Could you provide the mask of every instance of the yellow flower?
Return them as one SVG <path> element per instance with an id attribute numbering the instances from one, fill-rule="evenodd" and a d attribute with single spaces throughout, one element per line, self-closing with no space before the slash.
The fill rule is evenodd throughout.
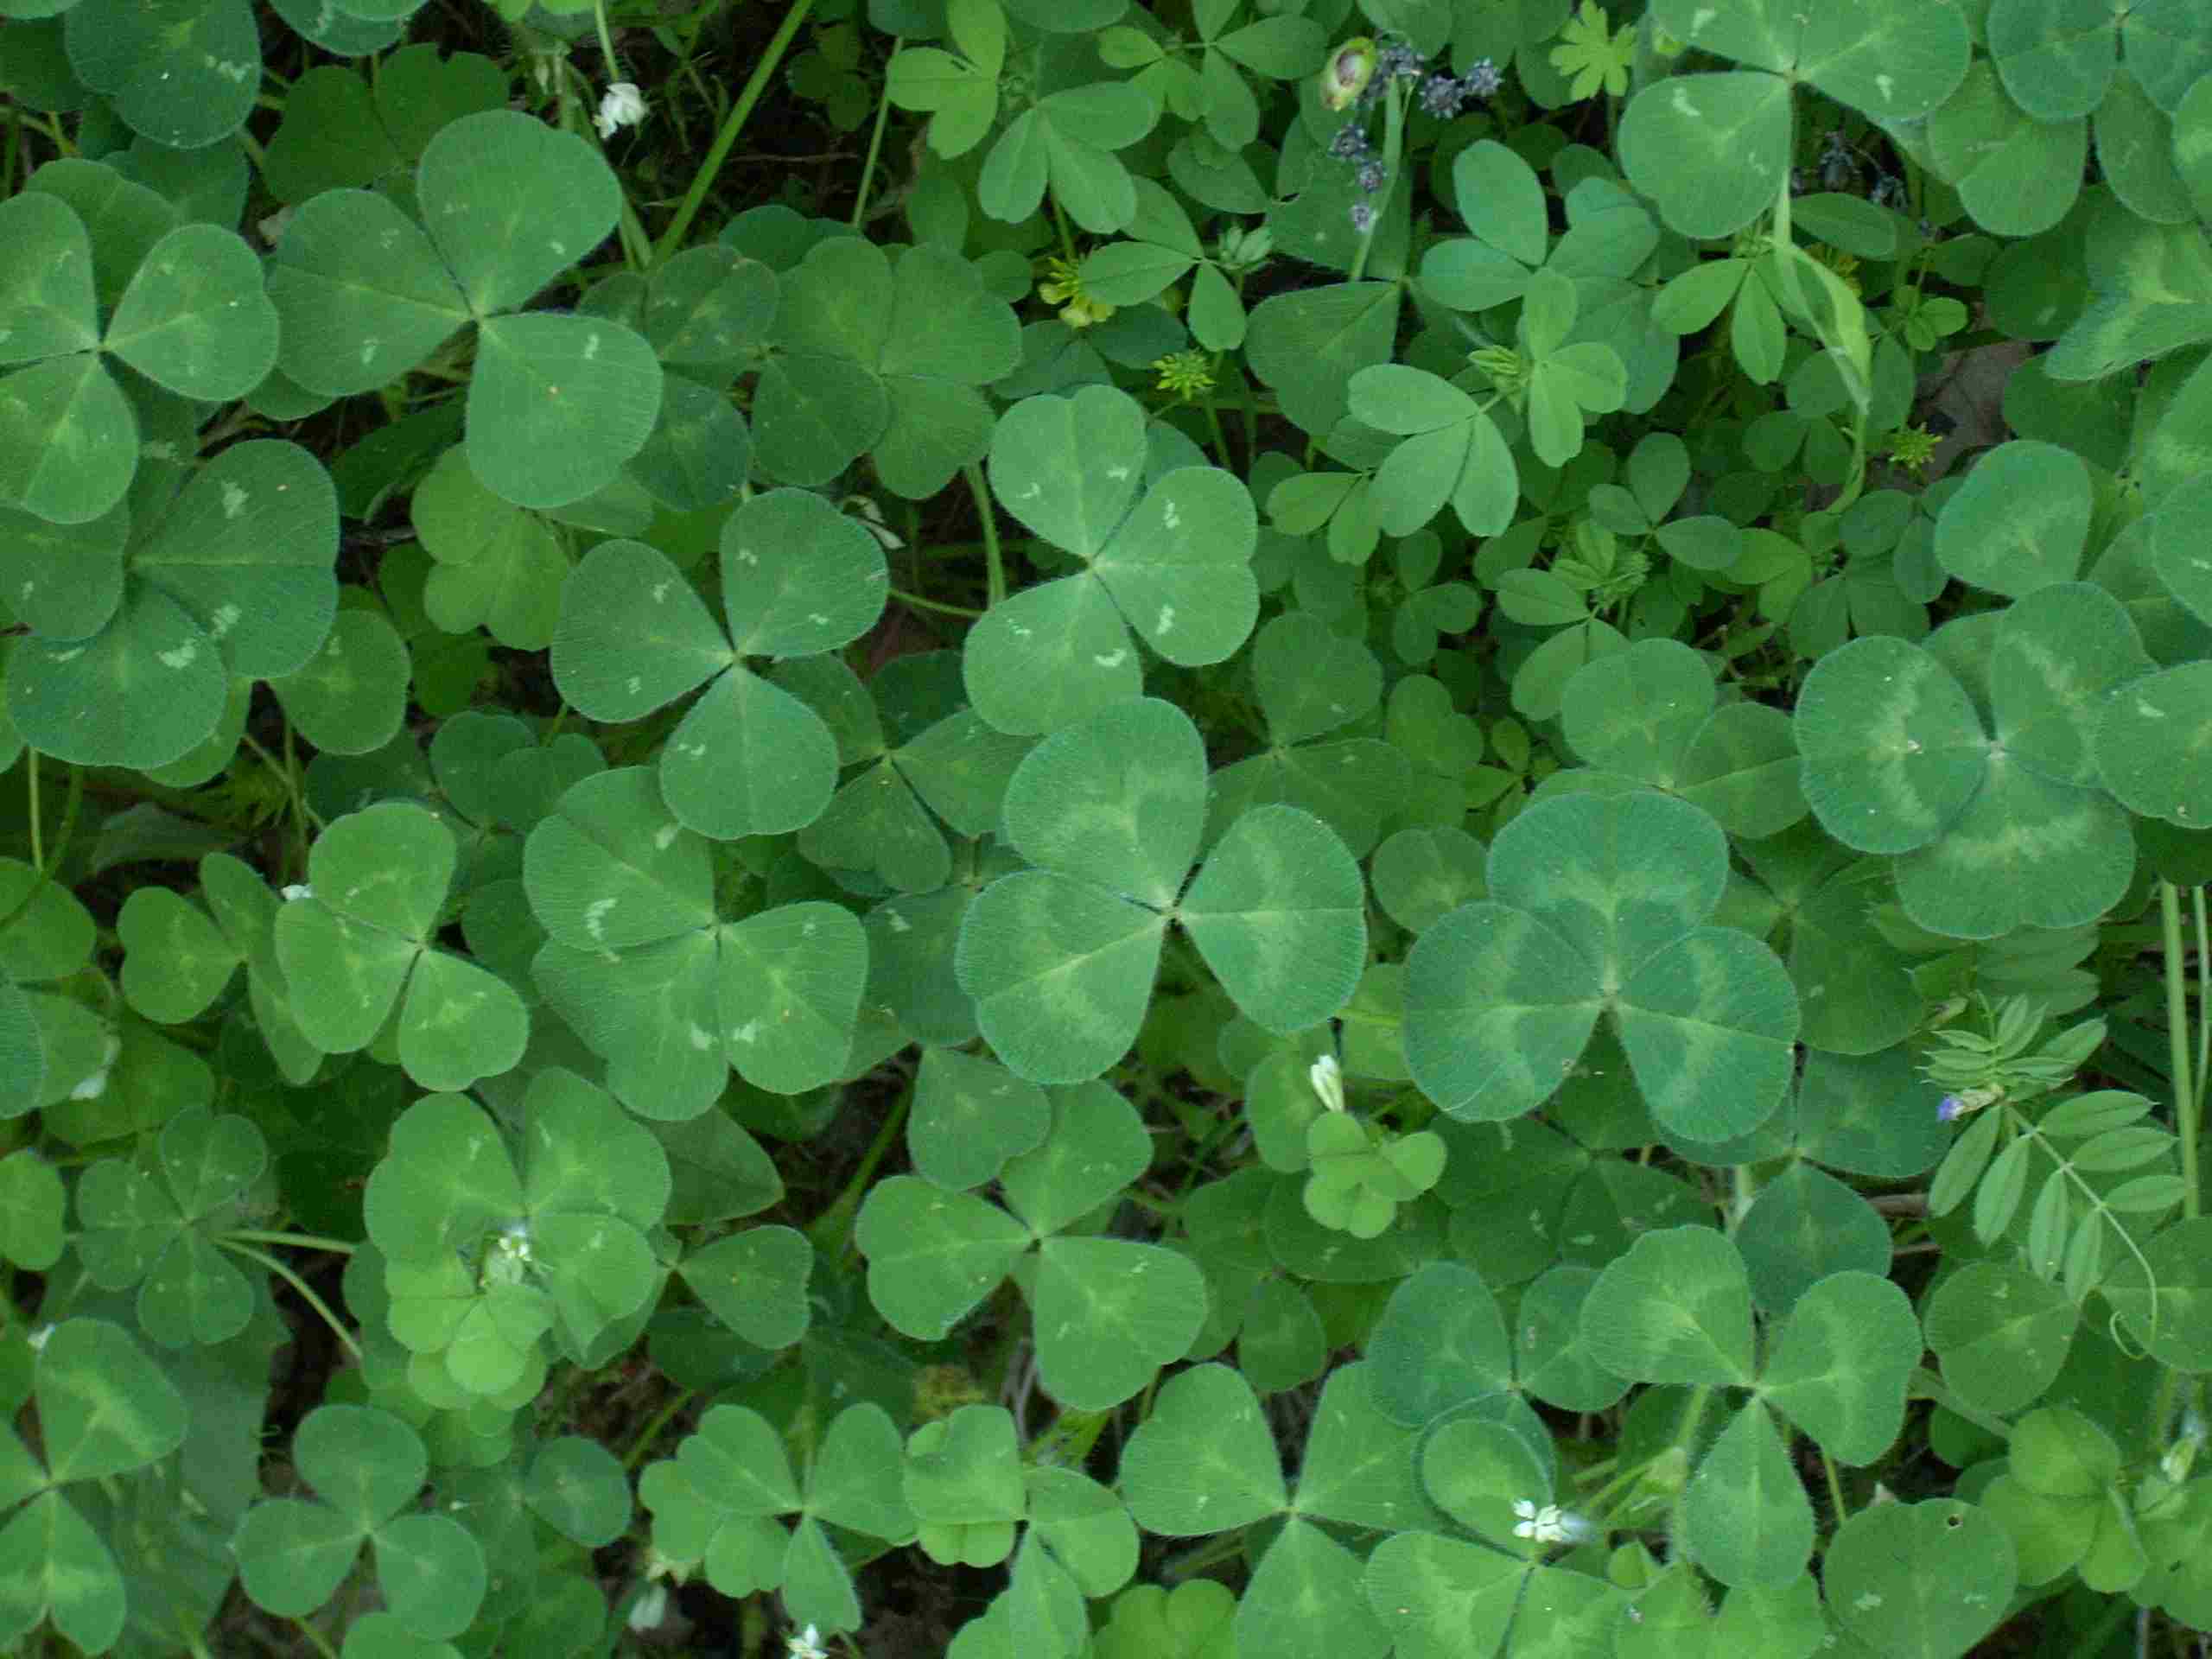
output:
<path id="1" fill-rule="evenodd" d="M 1157 375 L 1157 389 L 1188 401 L 1211 391 L 1216 384 L 1211 358 L 1203 351 L 1187 350 L 1164 355 L 1151 365 Z"/>
<path id="2" fill-rule="evenodd" d="M 1060 318 L 1068 327 L 1078 329 L 1107 321 L 1118 308 L 1099 301 L 1085 293 L 1077 265 L 1072 262 L 1055 256 L 1047 257 L 1047 279 L 1039 283 L 1038 293 L 1046 302 L 1060 307 Z"/>

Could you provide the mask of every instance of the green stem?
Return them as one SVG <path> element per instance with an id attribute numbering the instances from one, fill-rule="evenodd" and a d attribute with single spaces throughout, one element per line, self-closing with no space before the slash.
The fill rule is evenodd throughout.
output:
<path id="1" fill-rule="evenodd" d="M 980 463 L 969 463 L 963 470 L 974 496 L 982 521 L 988 569 L 988 605 L 993 608 L 1003 602 L 1007 594 L 1004 563 L 990 490 Z"/>
<path id="2" fill-rule="evenodd" d="M 874 170 L 878 161 L 890 105 L 887 94 L 880 99 L 851 221 L 852 227 L 858 231 L 863 224 Z M 892 54 L 895 57 L 903 44 L 903 35 L 893 35 Z"/>
<path id="3" fill-rule="evenodd" d="M 1213 397 L 1211 393 L 1205 393 L 1200 399 L 1209 423 L 1217 457 L 1223 468 L 1234 473 L 1236 469 L 1224 428 Z"/>
<path id="4" fill-rule="evenodd" d="M 912 1103 L 914 1090 L 911 1083 L 900 1093 L 843 1192 L 807 1230 L 816 1249 L 826 1259 L 839 1259 L 850 1246 L 853 1229 L 862 1194 L 867 1191 L 877 1166 L 901 1131 Z"/>
<path id="5" fill-rule="evenodd" d="M 1926 1398 L 2007 1443 L 2013 1433 L 2012 1426 L 2002 1418 L 1974 1407 L 1955 1395 L 1935 1373 L 1925 1370 L 1915 1370 L 1909 1382 L 1908 1398 Z"/>
<path id="6" fill-rule="evenodd" d="M 2186 994 L 2186 964 L 2182 931 L 2179 891 L 2171 881 L 2160 879 L 2159 892 L 2164 941 L 2171 1086 L 2174 1093 L 2176 1123 L 2180 1144 L 2185 1220 L 2196 1220 L 2201 1213 L 2198 1162 L 2198 1111 Z"/>
<path id="7" fill-rule="evenodd" d="M 84 769 L 72 763 L 70 769 L 69 790 L 66 798 L 62 821 L 58 830 L 51 856 L 52 868 L 58 872 L 63 864 L 73 836 L 81 802 L 84 785 Z"/>
<path id="8" fill-rule="evenodd" d="M 1847 1506 L 1838 1469 L 1825 1447 L 1821 1449 L 1821 1457 L 1832 1504 L 1834 1528 L 1840 1529 L 1847 1514 Z"/>
<path id="9" fill-rule="evenodd" d="M 2208 920 L 2203 887 L 2191 888 L 2191 901 L 2198 976 L 2198 1045 L 2194 1104 L 2196 1122 L 2202 1122 L 2208 1083 L 2212 1081 L 2212 935 L 2208 935 Z"/>
<path id="10" fill-rule="evenodd" d="M 639 1468 L 646 1452 L 670 1421 L 696 1398 L 693 1390 L 681 1389 L 649 1421 L 635 1439 L 625 1456 L 624 1465 L 626 1470 L 633 1472 Z"/>
<path id="11" fill-rule="evenodd" d="M 289 1621 L 308 1638 L 309 1642 L 325 1659 L 338 1659 L 338 1654 L 324 1636 L 310 1624 L 295 1617 Z"/>
<path id="12" fill-rule="evenodd" d="M 887 594 L 891 600 L 920 609 L 950 615 L 972 619 L 980 618 L 984 612 L 933 601 L 896 588 L 890 588 Z"/>
<path id="13" fill-rule="evenodd" d="M 1403 95 L 1399 81 L 1393 76 L 1385 95 L 1385 137 L 1382 162 L 1387 173 L 1382 203 L 1362 238 L 1346 280 L 1355 284 L 1363 279 L 1376 232 L 1380 229 L 1394 194 L 1401 188 L 1400 169 L 1403 137 L 1404 117 Z"/>
<path id="14" fill-rule="evenodd" d="M 282 1245 L 348 1255 L 353 1254 L 359 1247 L 355 1243 L 338 1239 L 310 1235 L 250 1230 L 227 1230 L 222 1236 L 244 1243 Z"/>
<path id="15" fill-rule="evenodd" d="M 40 792 L 41 753 L 34 748 L 26 747 L 28 807 L 33 868 L 42 875 L 45 870 Z"/>
<path id="16" fill-rule="evenodd" d="M 280 1259 L 228 1237 L 219 1236 L 215 1241 L 219 1247 L 258 1262 L 289 1283 L 322 1319 L 359 1363 L 364 1357 L 356 1340 L 319 1296 L 304 1281 Z"/>
<path id="17" fill-rule="evenodd" d="M 653 249 L 654 264 L 664 264 L 679 248 L 760 97 L 776 73 L 813 3 L 813 0 L 795 0 L 761 55 L 730 112 L 723 123 L 675 214 Z"/>

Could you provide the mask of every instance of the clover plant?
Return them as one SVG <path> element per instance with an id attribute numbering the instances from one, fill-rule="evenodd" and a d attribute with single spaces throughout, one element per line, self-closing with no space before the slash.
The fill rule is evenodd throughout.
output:
<path id="1" fill-rule="evenodd" d="M 0 1648 L 10 1653 L 572 1659 L 686 1650 L 1042 1659 L 1445 1659 L 2201 1655 L 2212 1627 L 2212 1218 L 2202 1142 L 2212 1045 L 2212 10 L 2197 0 L 796 0 L 671 9 L 635 0 L 0 0 Z"/>

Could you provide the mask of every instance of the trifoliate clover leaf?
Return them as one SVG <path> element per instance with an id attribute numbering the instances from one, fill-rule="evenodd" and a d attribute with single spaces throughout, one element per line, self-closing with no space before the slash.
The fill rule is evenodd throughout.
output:
<path id="1" fill-rule="evenodd" d="M 369 1235 L 386 1256 L 394 1333 L 417 1353 L 458 1350 L 448 1368 L 471 1393 L 498 1392 L 518 1376 L 540 1332 L 556 1317 L 574 1344 L 585 1347 L 610 1325 L 632 1313 L 659 1285 L 663 1271 L 644 1233 L 659 1222 L 671 1191 L 667 1160 L 658 1141 L 599 1087 L 556 1067 L 537 1074 L 523 1098 L 531 1130 L 522 1140 L 520 1174 L 499 1128 L 481 1109 L 458 1095 L 435 1095 L 419 1101 L 394 1124 L 391 1152 L 372 1173 L 363 1201 Z M 495 1363 L 474 1351 L 481 1344 L 502 1357 Z"/>
<path id="2" fill-rule="evenodd" d="M 397 1056 L 411 1077 L 427 1088 L 454 1090 L 509 1070 L 521 1056 L 528 1038 L 528 1011 L 513 988 L 480 965 L 432 947 L 455 865 L 454 836 L 435 817 L 418 805 L 383 803 L 333 823 L 310 851 L 309 883 L 315 896 L 287 902 L 276 920 L 276 947 L 295 1016 L 309 1041 L 328 1052 L 346 1052 L 368 1046 L 397 1008 Z"/>
<path id="3" fill-rule="evenodd" d="M 459 328 L 476 325 L 475 369 L 469 380 L 466 442 L 470 467 L 488 489 L 520 506 L 550 508 L 578 501 L 608 485 L 651 435 L 662 399 L 662 372 L 651 344 L 626 327 L 603 318 L 517 310 L 560 273 L 586 257 L 615 226 L 620 188 L 602 156 L 587 141 L 504 108 L 462 117 L 443 126 L 425 149 L 415 178 L 422 225 L 380 194 L 329 190 L 293 209 L 269 278 L 269 293 L 284 322 L 280 367 L 303 388 L 336 397 L 397 381 Z"/>
<path id="4" fill-rule="evenodd" d="M 1363 881 L 1344 843 L 1321 822 L 1289 806 L 1257 806 L 1232 823 L 1185 892 L 1183 883 L 1204 828 L 1205 748 L 1189 719 L 1171 704 L 1146 698 L 1116 704 L 1046 740 L 1021 763 L 1007 791 L 1006 823 L 1010 842 L 1036 867 L 999 879 L 979 895 L 963 925 L 955 967 L 992 1047 L 1015 1074 L 1039 1082 L 1070 1083 L 1096 1076 L 1128 1050 L 1142 1022 L 1167 925 L 1178 920 L 1240 1008 L 1268 1029 L 1286 1034 L 1320 1023 L 1350 1000 L 1366 957 Z"/>
<path id="5" fill-rule="evenodd" d="M 824 1534 L 823 1522 L 899 1543 L 914 1535 L 914 1520 L 899 1491 L 904 1455 L 896 1427 L 880 1405 L 848 1405 L 828 1427 L 802 1492 L 784 1444 L 767 1421 L 748 1408 L 726 1404 L 711 1407 L 674 1457 L 648 1465 L 639 1481 L 639 1500 L 653 1516 L 653 1548 L 664 1560 L 702 1564 L 706 1582 L 731 1597 L 779 1588 L 793 1618 L 836 1631 L 858 1629 L 861 1614 L 849 1573 Z M 797 1527 L 787 1529 L 778 1518 L 795 1512 Z"/>
<path id="6" fill-rule="evenodd" d="M 1357 858 L 1372 850 L 1384 817 L 1404 798 L 1410 783 L 1410 763 L 1395 746 L 1371 737 L 1341 737 L 1325 742 L 1314 740 L 1374 715 L 1381 699 L 1381 665 L 1363 644 L 1341 637 L 1306 612 L 1289 612 L 1271 620 L 1257 635 L 1252 664 L 1255 686 L 1273 745 L 1213 773 L 1208 783 L 1208 844 L 1247 810 L 1264 804 L 1284 803 L 1315 816 L 1337 833 Z"/>
<path id="7" fill-rule="evenodd" d="M 79 1246 L 88 1274 L 105 1289 L 121 1290 L 139 1284 L 138 1319 L 144 1333 L 166 1347 L 217 1344 L 235 1336 L 252 1317 L 253 1287 L 218 1245 L 221 1226 L 238 1218 L 241 1202 L 267 1166 L 267 1148 L 259 1128 L 245 1118 L 193 1107 L 169 1120 L 159 1141 L 159 1176 L 124 1159 L 106 1159 L 87 1169 L 78 1188 L 78 1209 L 84 1230 Z"/>
<path id="8" fill-rule="evenodd" d="M 660 1120 L 695 1118 L 721 1095 L 733 1065 L 748 1084 L 781 1094 L 798 1094 L 844 1074 L 868 970 L 868 941 L 861 923 L 842 906 L 807 899 L 726 922 L 715 912 L 709 846 L 672 817 L 652 771 L 632 766 L 580 781 L 528 837 L 523 876 L 532 909 L 550 936 L 532 969 L 546 1000 L 609 1065 L 608 1086 L 633 1110 Z"/>
<path id="9" fill-rule="evenodd" d="M 55 525 L 83 525 L 104 517 L 120 502 L 139 465 L 142 432 L 130 400 L 101 359 L 109 354 L 179 396 L 220 403 L 240 397 L 264 378 L 276 358 L 276 323 L 253 251 L 232 232 L 207 223 L 179 225 L 145 247 L 119 295 L 97 292 L 93 243 L 73 200 L 124 184 L 110 168 L 79 162 L 79 188 L 55 192 L 35 188 L 0 203 L 0 238 L 16 252 L 15 272 L 0 292 L 0 359 L 12 366 L 0 411 L 0 499 Z"/>
<path id="10" fill-rule="evenodd" d="M 863 453 L 870 454 L 884 486 L 913 500 L 934 495 L 963 467 L 982 458 L 991 439 L 992 411 L 980 388 L 1014 371 L 1020 360 L 1020 328 L 1009 306 L 986 289 L 975 266 L 944 248 L 927 244 L 906 251 L 893 266 L 885 251 L 858 237 L 838 237 L 818 244 L 785 280 L 776 334 L 755 391 L 753 415 L 759 462 L 772 476 L 797 486 L 826 485 Z"/>
<path id="11" fill-rule="evenodd" d="M 1718 824 L 1694 805 L 1642 791 L 1615 796 L 1567 795 L 1528 809 L 1500 832 L 1488 859 L 1490 899 L 1454 911 L 1421 936 L 1407 962 L 1405 1056 L 1416 1084 L 1452 1117 L 1510 1119 L 1552 1097 L 1575 1065 L 1602 1011 L 1610 1010 L 1638 1087 L 1661 1125 L 1692 1138 L 1719 1139 L 1757 1128 L 1779 1106 L 1791 1073 L 1799 1011 L 1785 969 L 1767 947 L 1737 930 L 1707 925 L 1726 885 L 1726 841 Z"/>
<path id="12" fill-rule="evenodd" d="M 1083 572 L 1026 589 L 991 610 L 967 634 L 964 676 L 977 713 L 999 730 L 1027 735 L 1052 731 L 1139 691 L 1142 675 L 1128 633 L 1132 627 L 1164 658 L 1186 667 L 1222 662 L 1243 643 L 1257 616 L 1257 586 L 1249 564 L 1257 540 L 1257 516 L 1242 480 L 1215 467 L 1179 467 L 1146 487 L 1147 435 L 1144 411 L 1133 397 L 1110 388 L 1084 387 L 1071 397 L 1046 395 L 1026 399 L 1002 416 L 992 436 L 989 475 L 998 502 L 1049 542 L 1078 556 Z"/>
<path id="13" fill-rule="evenodd" d="M 34 632 L 9 658 L 7 694 L 10 715 L 28 742 L 41 751 L 83 764 L 151 769 L 177 760 L 219 729 L 233 679 L 274 679 L 299 671 L 327 640 L 336 610 L 337 500 L 329 476 L 307 451 L 286 442 L 260 441 L 235 444 L 193 472 L 183 489 L 126 539 L 120 533 L 99 544 L 48 537 L 16 543 L 11 575 L 39 590 L 89 590 L 103 597 L 96 607 L 74 611 L 65 636 Z"/>
<path id="14" fill-rule="evenodd" d="M 7 1592 L 0 1597 L 0 1640 L 14 1642 L 48 1618 L 62 1635 L 88 1653 L 105 1653 L 122 1635 L 129 1609 L 124 1576 L 108 1545 L 60 1488 L 72 1482 L 111 1478 L 165 1458 L 184 1442 L 188 1419 L 186 1402 L 169 1379 L 120 1326 L 92 1319 L 71 1319 L 35 1333 L 29 1391 L 37 1403 L 45 1465 L 43 1470 L 12 1430 L 0 1428 L 0 1512 L 14 1510 L 0 1530 L 0 1560 L 10 1564 Z"/>
<path id="15" fill-rule="evenodd" d="M 1999 613 L 1988 670 L 1989 724 L 1938 652 L 1959 623 L 1938 632 L 1926 649 L 1889 636 L 1858 639 L 1822 658 L 1808 677 L 1794 717 L 1807 798 L 1823 827 L 1843 844 L 1864 852 L 1904 855 L 1897 867 L 1899 899 L 1918 925 L 1956 938 L 1991 938 L 2021 926 L 2069 927 L 2091 920 L 2119 899 L 2133 874 L 2135 855 L 2125 814 L 2099 785 L 2127 746 L 2106 735 L 2116 729 L 2114 690 L 2151 665 L 2131 619 L 2118 601 L 2090 584 L 2063 582 L 2041 588 Z"/>
<path id="16" fill-rule="evenodd" d="M 552 647 L 553 673 L 565 696 L 588 718 L 609 721 L 638 720 L 705 683 L 707 688 L 660 751 L 661 790 L 684 826 L 721 839 L 798 830 L 820 816 L 836 786 L 838 755 L 830 729 L 810 707 L 742 664 L 745 656 L 800 657 L 834 650 L 865 632 L 881 613 L 887 588 L 882 548 L 864 529 L 815 494 L 780 489 L 755 498 L 730 515 L 721 533 L 722 594 L 728 632 L 712 618 L 691 582 L 662 554 L 642 543 L 602 541 L 568 578 Z"/>
<path id="17" fill-rule="evenodd" d="M 477 1537 L 451 1517 L 412 1509 L 427 1472 L 429 1458 L 416 1433 L 397 1418 L 374 1408 L 326 1404 L 303 1420 L 292 1441 L 292 1461 L 317 1497 L 268 1499 L 245 1512 L 231 1542 L 246 1593 L 265 1611 L 298 1618 L 321 1606 L 355 1566 L 363 1541 L 370 1543 L 388 1609 L 407 1632 L 422 1641 L 444 1641 L 468 1629 L 484 1597 L 489 1573 Z"/>

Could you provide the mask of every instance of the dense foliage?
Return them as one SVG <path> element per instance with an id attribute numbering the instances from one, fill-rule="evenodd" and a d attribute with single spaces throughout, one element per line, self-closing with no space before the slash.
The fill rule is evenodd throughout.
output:
<path id="1" fill-rule="evenodd" d="M 576 1656 L 679 1650 L 1014 1659 L 1411 1659 L 2201 1653 L 2212 1620 L 2212 1235 L 2198 1147 L 2212 1048 L 2212 6 L 2159 0 L 792 0 L 788 9 L 570 0 L 0 0 L 0 1646 L 17 1653 Z"/>

